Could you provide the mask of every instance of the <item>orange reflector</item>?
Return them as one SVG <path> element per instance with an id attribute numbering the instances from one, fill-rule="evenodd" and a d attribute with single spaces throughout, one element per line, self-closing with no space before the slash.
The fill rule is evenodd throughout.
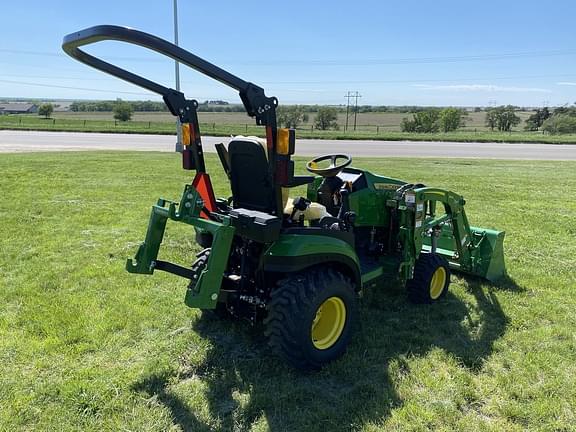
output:
<path id="1" fill-rule="evenodd" d="M 295 136 L 294 129 L 281 128 L 278 129 L 277 142 L 277 153 L 281 155 L 291 155 L 294 153 L 295 141 Z"/>
<path id="2" fill-rule="evenodd" d="M 188 123 L 184 123 L 186 124 L 182 124 L 182 141 L 183 145 L 187 146 L 191 144 L 191 137 L 190 126 L 192 126 Z"/>

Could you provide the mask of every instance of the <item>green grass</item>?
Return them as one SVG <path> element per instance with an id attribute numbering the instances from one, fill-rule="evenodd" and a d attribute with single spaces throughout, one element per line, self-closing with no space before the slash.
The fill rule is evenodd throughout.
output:
<path id="1" fill-rule="evenodd" d="M 432 307 L 409 305 L 398 287 L 367 292 L 360 307 L 361 326 L 346 356 L 315 374 L 299 374 L 270 354 L 258 328 L 210 320 L 182 304 L 186 281 L 160 272 L 151 277 L 130 275 L 123 270 L 125 259 L 132 256 L 145 233 L 150 207 L 157 197 L 177 198 L 191 174 L 181 171 L 177 154 L 112 152 L 108 153 L 0 154 L 0 305 L 0 430 L 117 431 L 213 430 L 260 431 L 342 431 L 435 430 L 476 431 L 572 431 L 576 420 L 576 241 L 576 163 L 423 159 L 358 159 L 355 165 L 404 179 L 452 189 L 465 195 L 469 219 L 474 225 L 506 229 L 505 250 L 510 279 L 497 285 L 455 275 L 448 298 Z M 170 223 L 162 256 L 188 264 L 197 250 L 188 227 Z M 219 196 L 229 192 L 215 155 L 206 155 Z"/>
<path id="2" fill-rule="evenodd" d="M 576 144 L 576 134 L 562 135 L 550 135 L 539 132 L 528 132 L 517 130 L 510 132 L 491 132 L 480 123 L 474 126 L 479 120 L 478 113 L 472 113 L 475 117 L 468 127 L 449 133 L 422 134 L 399 132 L 399 121 L 408 114 L 388 113 L 367 113 L 365 119 L 360 124 L 357 131 L 350 129 L 346 132 L 342 129 L 324 131 L 313 129 L 311 124 L 305 124 L 298 128 L 297 135 L 302 138 L 376 140 L 399 141 L 404 140 L 415 141 L 495 142 L 567 144 Z M 175 121 L 165 113 L 136 113 L 133 121 L 125 122 L 114 121 L 110 113 L 56 113 L 54 119 L 45 119 L 36 115 L 10 115 L 0 116 L 0 129 L 91 132 L 114 133 L 162 134 L 175 134 Z M 264 128 L 256 126 L 252 120 L 243 113 L 199 113 L 200 128 L 204 135 L 225 136 L 241 134 L 263 136 Z M 380 121 L 379 125 L 363 123 L 365 121 Z"/>

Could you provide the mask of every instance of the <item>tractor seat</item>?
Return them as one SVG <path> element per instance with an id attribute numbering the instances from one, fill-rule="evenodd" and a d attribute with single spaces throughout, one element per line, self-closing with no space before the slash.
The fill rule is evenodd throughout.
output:
<path id="1" fill-rule="evenodd" d="M 232 139 L 228 146 L 230 169 L 230 179 L 234 208 L 241 208 L 273 214 L 277 208 L 275 186 L 269 172 L 265 142 L 257 137 L 251 137 L 237 136 Z"/>
<path id="2" fill-rule="evenodd" d="M 229 144 L 228 149 L 230 160 L 231 184 L 233 199 L 235 208 L 242 208 L 269 213 L 275 208 L 275 198 L 274 185 L 269 175 L 267 158 L 266 141 L 260 138 L 251 136 L 247 137 L 237 135 Z M 305 211 L 297 211 L 294 217 L 298 218 L 303 214 L 305 220 L 317 220 L 330 215 L 324 206 L 313 201 Z M 283 187 L 282 192 L 282 199 L 283 213 L 289 216 L 293 214 L 293 199 L 289 198 L 289 188 Z"/>

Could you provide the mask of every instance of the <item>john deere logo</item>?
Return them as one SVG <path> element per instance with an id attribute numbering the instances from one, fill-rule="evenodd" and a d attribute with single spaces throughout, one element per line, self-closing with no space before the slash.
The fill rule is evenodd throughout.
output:
<path id="1" fill-rule="evenodd" d="M 374 186 L 375 189 L 380 190 L 395 190 L 399 188 L 401 186 L 397 184 L 383 183 L 375 183 Z"/>

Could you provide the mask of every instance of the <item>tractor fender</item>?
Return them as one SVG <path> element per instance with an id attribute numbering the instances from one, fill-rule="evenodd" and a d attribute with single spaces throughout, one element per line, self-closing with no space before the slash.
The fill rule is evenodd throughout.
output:
<path id="1" fill-rule="evenodd" d="M 343 270 L 353 279 L 357 292 L 362 288 L 359 260 L 353 246 L 348 242 L 340 238 L 317 234 L 310 235 L 300 234 L 282 234 L 278 240 L 271 244 L 262 256 L 261 269 L 265 272 L 288 273 L 300 272 L 308 268 L 329 264 L 336 264 L 336 270 Z"/>

